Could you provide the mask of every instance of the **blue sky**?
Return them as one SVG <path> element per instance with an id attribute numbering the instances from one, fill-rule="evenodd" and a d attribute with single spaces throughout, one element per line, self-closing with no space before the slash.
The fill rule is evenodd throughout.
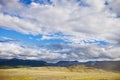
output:
<path id="1" fill-rule="evenodd" d="M 0 53 L 0 58 L 5 58 L 9 59 L 13 58 L 28 59 L 32 59 L 43 60 L 51 62 L 56 62 L 62 60 L 76 60 L 80 61 L 99 60 L 119 60 L 120 58 L 120 37 L 119 39 L 120 32 L 119 34 L 120 26 L 120 17 L 119 19 L 120 12 L 119 8 L 120 2 L 119 0 L 113 1 L 115 0 L 60 0 L 1 0 L 0 3 Z M 25 55 L 24 57 L 19 55 Z"/>
<path id="2" fill-rule="evenodd" d="M 11 30 L 0 28 L 0 36 L 1 40 L 6 40 L 3 38 L 8 38 L 16 40 L 19 40 L 21 42 L 19 43 L 26 44 L 37 45 L 52 44 L 57 44 L 61 43 L 66 44 L 71 44 L 71 42 L 63 40 L 63 39 L 58 38 L 58 39 L 56 38 L 57 39 L 54 38 L 42 40 L 42 35 L 41 34 L 37 35 L 25 35 L 21 33 Z M 100 45 L 105 46 L 109 44 L 108 42 L 100 40 L 92 41 L 87 41 L 83 40 L 83 42 L 87 44 L 87 43 L 90 44 L 98 44 L 100 47 Z M 65 36 L 60 33 L 56 33 L 56 34 L 50 35 L 48 36 L 56 36 L 57 34 L 57 37 L 60 36 L 60 37 Z"/>
<path id="3" fill-rule="evenodd" d="M 44 40 L 40 39 L 42 38 L 42 35 L 41 34 L 37 35 L 25 35 L 21 33 L 11 30 L 0 28 L 0 35 L 1 39 L 5 40 L 4 39 L 4 37 L 17 40 L 20 40 L 21 43 L 26 44 L 40 45 L 43 44 L 41 45 L 48 44 L 52 44 L 63 43 L 66 44 L 71 42 L 67 42 L 61 39 L 48 39 Z M 55 35 L 58 35 L 62 36 L 64 36 L 57 33 Z M 50 36 L 54 36 L 54 35 L 50 35 Z"/>

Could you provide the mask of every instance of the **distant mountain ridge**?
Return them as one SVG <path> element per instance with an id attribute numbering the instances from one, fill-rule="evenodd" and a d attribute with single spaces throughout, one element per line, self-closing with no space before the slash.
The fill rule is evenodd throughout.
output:
<path id="1" fill-rule="evenodd" d="M 47 62 L 43 61 L 32 60 L 28 60 L 16 59 L 0 59 L 0 66 L 30 66 L 34 67 L 41 66 L 47 66 Z"/>
<path id="2" fill-rule="evenodd" d="M 77 61 L 60 61 L 54 64 L 52 64 L 50 63 L 51 66 L 68 66 L 77 65 L 81 63 Z"/>
<path id="3" fill-rule="evenodd" d="M 120 61 L 92 61 L 84 63 L 85 65 L 89 67 L 93 67 L 101 69 L 110 70 L 116 71 L 120 71 Z"/>
<path id="4" fill-rule="evenodd" d="M 85 62 L 71 61 L 60 61 L 56 63 L 48 63 L 44 61 L 38 60 L 29 60 L 15 59 L 0 59 L 0 67 L 3 66 L 13 66 L 11 67 L 20 66 L 30 66 L 34 67 L 47 66 L 68 66 L 79 65 L 83 65 L 89 67 L 93 67 L 101 69 L 109 70 L 116 71 L 120 71 L 120 61 L 91 61 Z"/>

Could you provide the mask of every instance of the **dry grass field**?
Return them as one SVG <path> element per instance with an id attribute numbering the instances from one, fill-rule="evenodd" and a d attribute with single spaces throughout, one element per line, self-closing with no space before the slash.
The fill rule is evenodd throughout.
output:
<path id="1" fill-rule="evenodd" d="M 97 69 L 85 67 L 76 66 L 76 67 L 74 66 L 72 67 L 36 67 L 20 68 L 4 69 L 0 69 L 0 80 L 120 80 L 120 73 L 111 72 Z"/>

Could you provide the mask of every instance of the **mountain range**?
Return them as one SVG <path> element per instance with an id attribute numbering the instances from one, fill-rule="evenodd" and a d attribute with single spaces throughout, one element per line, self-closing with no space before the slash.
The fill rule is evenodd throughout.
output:
<path id="1" fill-rule="evenodd" d="M 20 66 L 30 66 L 34 67 L 49 66 L 62 66 L 62 67 L 66 66 L 81 65 L 89 67 L 93 67 L 106 70 L 119 71 L 120 71 L 120 61 L 91 61 L 85 62 L 71 61 L 60 61 L 56 63 L 48 63 L 44 61 L 40 60 L 29 60 L 15 59 L 0 59 L 0 67 L 7 66 L 15 67 Z"/>

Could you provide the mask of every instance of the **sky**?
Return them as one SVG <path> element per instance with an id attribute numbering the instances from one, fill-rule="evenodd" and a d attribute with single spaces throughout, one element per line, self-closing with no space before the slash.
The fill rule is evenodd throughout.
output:
<path id="1" fill-rule="evenodd" d="M 15 58 L 22 59 L 27 60 L 25 59 L 34 60 L 43 60 L 48 62 L 69 61 L 74 61 L 76 60 L 81 62 L 88 61 L 92 61 L 111 60 L 113 61 L 120 60 L 120 8 L 120 0 L 0 0 L 0 59 L 10 59 Z"/>

